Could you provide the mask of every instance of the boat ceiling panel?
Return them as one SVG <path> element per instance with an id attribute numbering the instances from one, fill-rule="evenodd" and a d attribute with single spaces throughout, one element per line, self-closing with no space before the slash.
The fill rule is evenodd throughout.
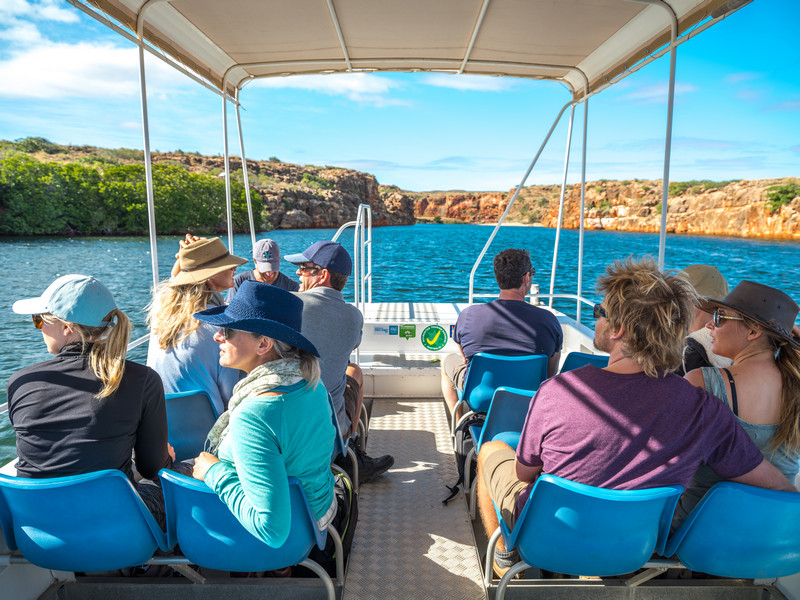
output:
<path id="1" fill-rule="evenodd" d="M 584 86 L 583 72 L 593 90 L 667 43 L 671 24 L 663 7 L 624 0 L 156 0 L 68 0 L 74 3 L 89 3 L 135 32 L 137 13 L 148 3 L 144 30 L 146 40 L 220 88 L 227 73 L 227 90 L 231 92 L 249 78 L 296 74 L 371 71 L 438 71 L 562 80 L 580 96 Z M 730 0 L 669 0 L 679 19 L 682 32 L 728 4 Z"/>

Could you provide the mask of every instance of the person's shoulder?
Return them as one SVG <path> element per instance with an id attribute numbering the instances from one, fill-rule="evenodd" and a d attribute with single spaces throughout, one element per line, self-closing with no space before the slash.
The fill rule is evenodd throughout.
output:
<path id="1" fill-rule="evenodd" d="M 240 286 L 244 281 L 254 279 L 252 273 L 252 269 L 249 269 L 240 273 L 239 273 L 234 276 L 234 287 Z"/>
<path id="2" fill-rule="evenodd" d="M 9 395 L 14 387 L 15 388 L 27 381 L 27 376 L 46 370 L 51 370 L 53 365 L 57 364 L 57 356 L 44 361 L 33 364 L 18 370 L 11 375 L 8 382 Z"/>
<path id="3" fill-rule="evenodd" d="M 291 292 L 295 292 L 299 291 L 299 283 L 289 277 L 283 273 L 279 273 L 275 283 L 276 286 Z"/>

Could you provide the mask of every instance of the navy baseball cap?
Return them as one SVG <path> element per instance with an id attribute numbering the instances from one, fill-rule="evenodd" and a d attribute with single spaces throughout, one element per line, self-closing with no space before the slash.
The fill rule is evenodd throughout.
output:
<path id="1" fill-rule="evenodd" d="M 330 241 L 320 241 L 313 244 L 302 253 L 285 256 L 285 260 L 293 264 L 298 265 L 305 262 L 311 262 L 324 268 L 334 272 L 349 276 L 352 271 L 352 261 L 350 255 L 341 244 Z"/>

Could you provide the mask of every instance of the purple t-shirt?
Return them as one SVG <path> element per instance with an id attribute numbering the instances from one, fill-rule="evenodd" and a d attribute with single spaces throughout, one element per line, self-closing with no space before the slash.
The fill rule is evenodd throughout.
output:
<path id="1" fill-rule="evenodd" d="M 543 354 L 549 357 L 561 350 L 563 336 L 561 327 L 556 317 L 549 311 L 519 300 L 498 300 L 487 303 L 472 305 L 463 310 L 458 317 L 453 340 L 460 345 L 468 364 L 473 355 L 479 352 L 484 352 L 509 356 L 518 356 L 534 354 Z"/>
<path id="2" fill-rule="evenodd" d="M 652 378 L 643 373 L 617 374 L 589 365 L 554 377 L 543 383 L 531 403 L 517 450 L 517 459 L 526 466 L 542 466 L 542 472 L 589 485 L 613 489 L 638 489 L 674 485 L 687 486 L 700 463 L 707 463 L 722 477 L 728 479 L 745 474 L 760 464 L 763 457 L 726 406 L 704 390 L 671 373 L 664 377 Z M 532 484 L 519 496 L 516 514 L 525 506 Z"/>

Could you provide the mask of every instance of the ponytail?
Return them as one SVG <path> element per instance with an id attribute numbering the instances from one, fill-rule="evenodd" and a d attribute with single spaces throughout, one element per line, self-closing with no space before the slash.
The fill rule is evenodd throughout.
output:
<path id="1" fill-rule="evenodd" d="M 111 395 L 119 388 L 124 372 L 127 347 L 131 332 L 131 322 L 125 313 L 118 309 L 114 309 L 105 317 L 110 324 L 104 327 L 91 327 L 73 323 L 71 324 L 81 337 L 81 343 L 85 345 L 92 343 L 89 359 L 89 363 L 94 373 L 104 386 L 94 397 L 100 399 Z"/>
<path id="2" fill-rule="evenodd" d="M 800 352 L 784 339 L 770 336 L 777 353 L 776 363 L 781 373 L 782 385 L 782 396 L 778 428 L 773 438 L 772 451 L 776 450 L 781 444 L 785 444 L 789 452 L 795 456 L 800 454 Z"/>

